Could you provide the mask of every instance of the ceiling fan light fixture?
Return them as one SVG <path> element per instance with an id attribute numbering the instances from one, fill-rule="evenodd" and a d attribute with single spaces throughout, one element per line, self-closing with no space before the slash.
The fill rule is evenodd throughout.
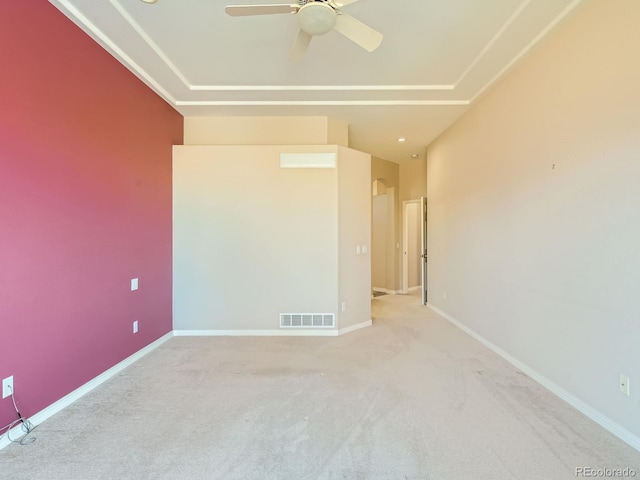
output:
<path id="1" fill-rule="evenodd" d="M 296 15 L 299 21 L 300 27 L 306 33 L 314 36 L 323 35 L 334 29 L 337 19 L 337 13 L 332 7 L 324 3 L 318 2 L 310 2 L 301 7 Z"/>

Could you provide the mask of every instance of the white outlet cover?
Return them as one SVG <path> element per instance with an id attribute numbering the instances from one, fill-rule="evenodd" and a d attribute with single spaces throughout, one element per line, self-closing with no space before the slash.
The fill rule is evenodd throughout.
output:
<path id="1" fill-rule="evenodd" d="M 8 397 L 13 393 L 14 385 L 14 380 L 13 376 L 11 376 L 4 379 L 3 378 L 2 385 L 2 397 L 3 399 Z"/>
<path id="2" fill-rule="evenodd" d="M 135 279 L 131 279 L 131 291 L 134 291 L 138 289 L 138 278 L 133 278 Z"/>
<path id="3" fill-rule="evenodd" d="M 619 387 L 621 392 L 628 396 L 630 396 L 630 381 L 628 376 L 621 374 L 620 376 L 620 380 Z"/>

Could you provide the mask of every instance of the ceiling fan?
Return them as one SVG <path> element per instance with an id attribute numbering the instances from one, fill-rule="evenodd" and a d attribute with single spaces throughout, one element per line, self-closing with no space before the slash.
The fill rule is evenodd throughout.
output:
<path id="1" fill-rule="evenodd" d="M 343 0 L 339 2 L 335 0 L 298 0 L 297 4 L 232 5 L 228 6 L 224 9 L 229 16 L 244 16 L 278 14 L 294 14 L 298 19 L 300 26 L 299 32 L 290 52 L 289 58 L 293 61 L 299 61 L 304 57 L 313 36 L 324 35 L 333 29 L 366 50 L 371 53 L 382 43 L 383 35 L 351 16 L 342 12 L 341 8 L 354 3 L 359 0 Z"/>

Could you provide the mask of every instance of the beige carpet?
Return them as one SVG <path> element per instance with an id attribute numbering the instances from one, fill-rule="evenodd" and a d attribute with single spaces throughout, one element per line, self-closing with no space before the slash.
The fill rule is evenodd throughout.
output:
<path id="1" fill-rule="evenodd" d="M 576 479 L 576 467 L 635 468 L 640 478 L 640 452 L 633 450 L 419 303 L 415 296 L 385 296 L 374 299 L 374 326 L 339 338 L 174 338 L 124 372 L 37 428 L 37 442 L 28 446 L 13 445 L 0 452 L 0 478 L 16 480 L 181 479 L 292 479 L 453 480 Z"/>

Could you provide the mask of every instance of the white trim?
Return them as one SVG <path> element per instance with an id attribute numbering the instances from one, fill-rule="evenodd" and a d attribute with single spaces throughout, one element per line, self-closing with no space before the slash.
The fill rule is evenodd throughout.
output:
<path id="1" fill-rule="evenodd" d="M 481 88 L 476 93 L 470 100 L 471 103 L 475 103 L 478 98 L 512 68 L 519 60 L 536 46 L 541 40 L 547 36 L 552 29 L 553 29 L 585 0 L 575 0 L 570 4 L 527 45 L 493 77 Z"/>
<path id="2" fill-rule="evenodd" d="M 461 75 L 455 83 L 455 87 L 458 87 L 463 80 L 480 62 L 487 52 L 489 52 L 506 31 L 530 4 L 531 0 L 523 0 L 525 1 L 521 4 L 507 21 L 498 31 L 485 46 L 474 60 Z"/>
<path id="3" fill-rule="evenodd" d="M 159 95 L 172 105 L 176 107 L 176 99 L 164 88 L 145 70 L 128 55 L 118 46 L 101 30 L 83 14 L 68 0 L 48 0 L 70 19 L 80 28 L 122 63 L 139 78 L 154 89 Z"/>
<path id="4" fill-rule="evenodd" d="M 372 325 L 372 319 L 349 327 L 338 330 L 337 329 L 329 330 L 192 330 L 174 330 L 138 351 L 49 406 L 29 418 L 32 423 L 37 426 L 81 398 L 154 350 L 173 337 L 218 336 L 318 336 L 326 337 L 331 336 L 335 337 L 347 334 Z M 0 450 L 10 445 L 7 434 L 19 437 L 22 431 L 20 424 L 9 431 L 4 433 L 0 442 Z"/>
<path id="5" fill-rule="evenodd" d="M 427 306 L 432 310 L 507 361 L 531 378 L 588 417 L 635 449 L 640 451 L 640 438 L 620 425 L 615 422 L 605 415 L 578 398 L 502 349 L 498 347 L 470 328 L 428 302 Z"/>
<path id="6" fill-rule="evenodd" d="M 453 85 L 263 85 L 189 85 L 190 90 L 195 91 L 452 91 L 456 87 Z"/>
<path id="7" fill-rule="evenodd" d="M 70 405 L 108 380 L 115 376 L 126 368 L 154 350 L 174 336 L 174 332 L 172 331 L 138 351 L 70 393 L 34 415 L 28 418 L 35 425 L 39 425 L 54 415 Z M 11 443 L 7 438 L 6 432 L 0 440 L 0 450 L 6 447 Z M 21 431 L 21 424 L 9 431 L 15 436 L 19 438 Z"/>
<path id="8" fill-rule="evenodd" d="M 191 337 L 208 336 L 213 337 L 226 336 L 241 337 L 245 336 L 260 337 L 289 337 L 293 336 L 320 337 L 334 337 L 343 335 L 372 325 L 372 319 L 349 327 L 341 329 L 298 329 L 258 330 L 174 330 L 173 334 L 177 337 Z"/>
<path id="9" fill-rule="evenodd" d="M 364 328 L 368 327 L 373 325 L 373 322 L 370 318 L 370 320 L 345 328 L 339 330 L 339 335 L 344 335 L 358 330 Z"/>
<path id="10" fill-rule="evenodd" d="M 110 2 L 115 9 L 130 26 L 154 52 L 162 61 L 171 72 L 182 82 L 185 87 L 190 88 L 191 83 L 169 58 L 164 52 L 151 38 L 146 32 L 133 18 L 127 11 L 123 5 L 117 0 L 110 0 Z"/>
<path id="11" fill-rule="evenodd" d="M 301 101 L 287 100 L 251 101 L 229 100 L 231 101 L 211 101 L 205 100 L 183 101 L 175 101 L 175 106 L 182 106 L 186 107 L 191 106 L 344 106 L 448 106 L 468 106 L 472 102 L 465 100 L 318 100 L 314 101 L 310 100 L 299 100 Z"/>
<path id="12" fill-rule="evenodd" d="M 245 337 L 243 336 L 261 337 L 278 337 L 301 336 L 320 336 L 324 337 L 331 336 L 338 336 L 340 331 L 334 328 L 330 329 L 305 329 L 298 328 L 294 329 L 262 330 L 174 330 L 174 335 L 178 337 L 186 337 L 209 336 L 215 337 L 222 336 Z"/>
<path id="13" fill-rule="evenodd" d="M 376 291 L 381 292 L 392 295 L 395 295 L 402 292 L 399 290 L 394 290 L 378 287 L 372 287 L 372 291 Z"/>

